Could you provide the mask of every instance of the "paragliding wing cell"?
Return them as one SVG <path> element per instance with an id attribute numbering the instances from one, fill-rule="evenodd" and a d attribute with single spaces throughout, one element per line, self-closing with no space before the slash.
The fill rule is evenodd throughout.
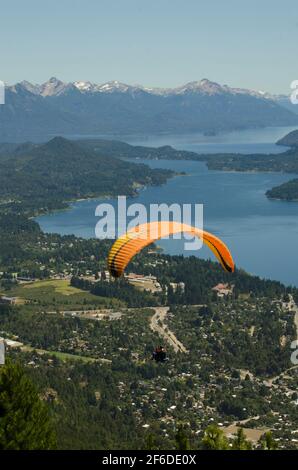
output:
<path id="1" fill-rule="evenodd" d="M 230 252 L 226 245 L 217 237 L 210 233 L 190 225 L 174 222 L 167 221 L 165 222 L 156 222 L 146 223 L 133 228 L 117 239 L 110 250 L 108 258 L 108 267 L 112 276 L 116 277 L 120 277 L 133 256 L 150 244 L 159 239 L 177 233 L 189 233 L 200 238 L 209 247 L 226 271 L 230 272 L 234 272 L 234 263 Z"/>

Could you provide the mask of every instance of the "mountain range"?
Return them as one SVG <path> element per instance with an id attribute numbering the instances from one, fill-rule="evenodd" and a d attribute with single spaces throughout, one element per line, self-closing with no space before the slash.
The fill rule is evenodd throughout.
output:
<path id="1" fill-rule="evenodd" d="M 175 88 L 148 88 L 138 85 L 134 86 L 115 81 L 99 85 L 88 81 L 65 82 L 53 77 L 41 85 L 23 81 L 12 86 L 5 86 L 5 105 L 0 105 L 0 141 L 12 142 L 23 141 L 27 139 L 39 141 L 45 140 L 57 135 L 114 135 L 160 133 L 189 133 L 194 132 L 215 133 L 228 130 L 274 126 L 289 126 L 298 124 L 298 117 L 284 96 L 274 96 L 267 93 L 238 88 L 233 88 L 204 79 Z"/>

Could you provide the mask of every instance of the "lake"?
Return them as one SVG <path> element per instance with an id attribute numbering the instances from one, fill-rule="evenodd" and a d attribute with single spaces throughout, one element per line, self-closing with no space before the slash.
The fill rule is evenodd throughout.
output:
<path id="1" fill-rule="evenodd" d="M 259 276 L 279 280 L 287 284 L 298 285 L 297 269 L 298 265 L 298 202 L 269 201 L 265 195 L 267 189 L 287 181 L 295 176 L 278 173 L 241 173 L 209 171 L 204 163 L 191 161 L 151 160 L 136 160 L 155 168 L 170 168 L 178 172 L 184 171 L 188 175 L 175 177 L 162 186 L 145 188 L 131 202 L 143 203 L 148 207 L 150 203 L 204 203 L 204 228 L 221 237 L 231 250 L 237 266 Z M 286 134 L 287 129 L 271 128 L 270 130 L 246 131 L 246 135 L 239 133 L 211 137 L 185 136 L 153 136 L 145 141 L 135 139 L 130 142 L 151 146 L 170 144 L 177 148 L 192 150 L 202 153 L 202 145 L 208 147 L 208 151 L 225 151 L 232 146 L 234 152 L 243 152 L 245 147 L 247 153 L 261 151 L 265 153 L 282 151 L 282 148 L 274 145 L 276 140 Z M 77 201 L 72 204 L 69 210 L 39 217 L 37 221 L 45 232 L 65 234 L 73 234 L 83 237 L 95 237 L 95 226 L 98 219 L 95 215 L 95 209 L 100 202 L 110 202 L 115 206 L 115 200 L 104 199 Z M 183 254 L 184 240 L 161 240 L 157 243 L 169 254 Z M 205 258 L 214 257 L 207 248 L 203 248 L 197 252 L 185 252 Z M 215 138 L 223 142 L 214 142 Z M 197 140 L 203 138 L 204 142 Z"/>
<path id="2" fill-rule="evenodd" d="M 160 134 L 144 136 L 126 135 L 107 135 L 103 134 L 99 135 L 65 135 L 66 138 L 76 139 L 93 138 L 99 138 L 124 141 L 133 145 L 139 145 L 156 147 L 166 145 L 171 145 L 177 149 L 192 151 L 199 153 L 240 152 L 241 153 L 278 153 L 284 151 L 285 147 L 275 145 L 275 142 L 297 127 L 268 127 L 261 129 L 248 129 L 240 131 L 222 132 L 212 136 L 207 136 L 202 133 L 180 134 L 182 135 Z"/>

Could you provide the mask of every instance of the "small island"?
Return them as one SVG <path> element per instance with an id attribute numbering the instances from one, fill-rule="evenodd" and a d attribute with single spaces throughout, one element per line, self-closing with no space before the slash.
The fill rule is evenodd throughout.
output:
<path id="1" fill-rule="evenodd" d="M 271 199 L 276 199 L 288 201 L 298 201 L 298 178 L 294 179 L 282 184 L 271 189 L 266 192 L 266 196 Z"/>

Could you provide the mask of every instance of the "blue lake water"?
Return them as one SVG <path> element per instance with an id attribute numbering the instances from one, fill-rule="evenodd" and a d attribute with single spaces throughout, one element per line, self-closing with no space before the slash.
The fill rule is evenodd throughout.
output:
<path id="1" fill-rule="evenodd" d="M 144 136 L 126 135 L 128 136 L 118 135 L 91 135 L 87 136 L 79 135 L 68 135 L 65 137 L 74 138 L 98 138 L 113 139 L 127 142 L 134 145 L 140 145 L 156 147 L 166 145 L 171 145 L 178 149 L 193 151 L 199 153 L 237 152 L 244 153 L 278 153 L 284 151 L 284 147 L 275 145 L 275 142 L 292 130 L 296 129 L 296 127 L 268 127 L 261 129 L 249 129 L 241 131 L 222 132 L 212 136 L 207 136 L 201 133 L 182 134 L 180 135 L 160 134 Z"/>
<path id="2" fill-rule="evenodd" d="M 204 203 L 204 228 L 214 233 L 223 239 L 231 250 L 237 266 L 249 272 L 264 277 L 279 280 L 287 284 L 298 285 L 298 203 L 267 200 L 265 194 L 266 190 L 291 179 L 293 175 L 274 173 L 241 173 L 209 171 L 203 162 L 158 160 L 150 161 L 136 160 L 156 168 L 170 168 L 178 172 L 184 171 L 188 175 L 175 177 L 160 187 L 148 187 L 141 191 L 138 196 L 128 201 L 142 203 L 147 207 L 152 203 Z M 95 226 L 98 219 L 95 215 L 95 209 L 100 202 L 110 202 L 115 206 L 115 200 L 104 199 L 73 202 L 69 210 L 40 217 L 37 220 L 45 232 L 76 235 L 89 238 L 95 236 Z M 226 146 L 233 146 L 233 152 L 243 152 L 244 146 L 248 152 L 261 151 L 265 153 L 281 151 L 280 147 L 275 148 L 274 142 L 285 134 L 288 130 L 275 128 L 270 133 L 267 129 L 257 133 L 234 135 L 234 143 L 230 141 L 230 134 L 226 141 L 214 143 L 213 138 L 220 138 L 224 140 L 223 136 L 203 137 L 210 140 L 210 147 L 217 145 L 217 151 L 229 151 Z M 155 146 L 169 144 L 177 148 L 182 148 L 202 152 L 201 145 L 207 146 L 211 152 L 208 142 L 195 142 L 197 138 L 170 136 L 152 136 L 151 140 L 147 137 L 145 142 L 135 139 L 133 143 Z M 157 243 L 169 254 L 184 254 L 184 240 L 162 240 Z M 186 255 L 193 254 L 205 258 L 213 258 L 208 249 L 203 248 L 197 252 L 187 251 Z"/>

